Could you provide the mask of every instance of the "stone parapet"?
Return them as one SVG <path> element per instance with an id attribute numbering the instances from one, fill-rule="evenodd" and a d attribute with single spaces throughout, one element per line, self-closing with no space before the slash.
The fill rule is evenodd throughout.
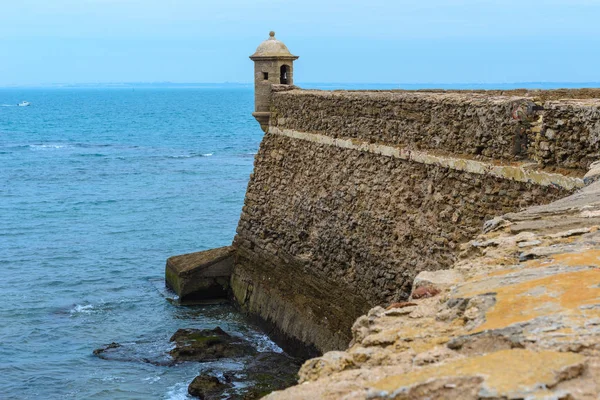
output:
<path id="1" fill-rule="evenodd" d="M 535 136 L 533 150 L 536 160 L 544 165 L 555 165 L 563 167 L 584 169 L 589 168 L 591 163 L 600 159 L 600 99 L 588 99 L 586 100 L 556 100 L 544 102 L 543 123 L 540 133 Z"/>
<path id="2" fill-rule="evenodd" d="M 448 91 L 421 91 L 417 92 L 399 91 L 337 91 L 293 90 L 273 94 L 271 101 L 272 125 L 280 128 L 366 142 L 403 147 L 413 150 L 442 152 L 462 157 L 503 161 L 530 160 L 542 166 L 583 171 L 600 155 L 598 140 L 600 129 L 600 100 L 587 97 L 598 94 L 598 90 L 547 91 L 542 92 L 518 90 L 514 91 L 470 91 L 466 92 Z M 585 99 L 575 99 L 578 95 Z"/>

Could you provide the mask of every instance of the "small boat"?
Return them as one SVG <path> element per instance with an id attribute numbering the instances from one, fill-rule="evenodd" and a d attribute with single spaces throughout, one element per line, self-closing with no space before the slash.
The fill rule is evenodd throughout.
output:
<path id="1" fill-rule="evenodd" d="M 26 101 L 22 101 L 21 103 L 17 104 L 17 105 L 21 107 L 30 106 L 30 103 Z"/>

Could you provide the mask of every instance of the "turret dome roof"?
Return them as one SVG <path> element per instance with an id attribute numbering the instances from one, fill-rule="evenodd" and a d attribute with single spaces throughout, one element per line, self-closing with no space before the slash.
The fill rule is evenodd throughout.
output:
<path id="1" fill-rule="evenodd" d="M 250 56 L 251 59 L 264 57 L 267 58 L 275 57 L 280 58 L 288 58 L 297 59 L 298 57 L 291 54 L 287 47 L 284 43 L 280 41 L 275 38 L 275 32 L 271 31 L 270 36 L 267 40 L 263 41 L 257 48 L 256 52 Z"/>

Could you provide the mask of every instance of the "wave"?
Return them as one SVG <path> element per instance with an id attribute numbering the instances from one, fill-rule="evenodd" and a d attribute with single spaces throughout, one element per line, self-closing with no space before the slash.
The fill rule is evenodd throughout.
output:
<path id="1" fill-rule="evenodd" d="M 165 396 L 165 400 L 186 400 L 192 398 L 188 394 L 188 383 L 178 383 L 173 386 L 169 388 Z"/>
<path id="2" fill-rule="evenodd" d="M 85 305 L 81 305 L 77 304 L 68 312 L 71 314 L 76 314 L 80 313 L 85 314 L 89 314 L 93 312 L 94 308 L 94 306 L 90 304 Z"/>
<path id="3" fill-rule="evenodd" d="M 245 338 L 249 340 L 259 352 L 266 352 L 283 353 L 283 350 L 269 338 L 267 334 L 257 331 L 253 331 L 255 332 L 245 333 Z"/>
<path id="4" fill-rule="evenodd" d="M 31 145 L 26 145 L 32 150 L 53 150 L 67 148 L 72 148 L 73 146 L 72 145 L 60 144 L 33 144 Z"/>
<path id="5" fill-rule="evenodd" d="M 236 155 L 241 158 L 253 158 L 255 157 L 257 153 L 243 153 Z"/>
<path id="6" fill-rule="evenodd" d="M 106 155 L 105 154 L 97 153 L 85 153 L 81 154 L 78 154 L 78 156 L 83 157 L 106 157 Z"/>
<path id="7" fill-rule="evenodd" d="M 213 153 L 204 153 L 202 154 L 198 154 L 180 155 L 170 156 L 166 156 L 166 158 L 173 159 L 185 159 L 190 158 L 205 157 L 209 157 L 213 156 Z"/>

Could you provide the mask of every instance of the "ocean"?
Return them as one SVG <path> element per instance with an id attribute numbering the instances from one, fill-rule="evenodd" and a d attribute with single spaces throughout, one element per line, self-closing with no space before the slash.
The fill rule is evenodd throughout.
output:
<path id="1" fill-rule="evenodd" d="M 253 116 L 253 90 L 247 87 L 187 89 L 81 89 L 0 89 L 0 299 L 0 399 L 185 399 L 189 382 L 204 368 L 219 368 L 220 363 L 186 363 L 170 367 L 153 365 L 138 361 L 170 350 L 169 338 L 178 328 L 220 328 L 249 339 L 260 350 L 281 350 L 230 306 L 181 307 L 168 300 L 174 296 L 164 288 L 165 260 L 172 256 L 231 244 L 243 203 L 244 195 L 262 133 Z M 114 341 L 135 348 L 131 361 L 112 361 L 96 358 L 91 351 Z M 226 368 L 237 368 L 235 361 L 225 360 Z M 23 99 L 31 103 L 30 107 L 16 107 Z"/>
<path id="2" fill-rule="evenodd" d="M 137 85 L 133 87 L 0 88 L 0 399 L 187 399 L 187 384 L 201 371 L 242 368 L 238 360 L 159 366 L 143 361 L 164 354 L 172 347 L 168 340 L 178 328 L 219 328 L 247 339 L 260 351 L 281 351 L 270 339 L 229 305 L 182 307 L 171 301 L 173 294 L 164 288 L 164 263 L 169 256 L 229 245 L 234 236 L 254 158 L 263 134 L 253 116 L 253 91 L 251 85 L 233 85 L 175 88 Z M 115 341 L 131 349 L 130 360 L 104 360 L 92 355 L 93 350 Z M 507 85 L 441 85 L 445 88 L 510 88 L 524 86 L 536 88 L 598 86 L 593 84 Z M 373 88 L 377 85 L 336 85 L 349 89 Z M 16 107 L 23 100 L 31 102 L 31 107 Z M 306 87 L 334 87 L 316 84 Z M 397 85 L 379 85 L 381 89 Z"/>

